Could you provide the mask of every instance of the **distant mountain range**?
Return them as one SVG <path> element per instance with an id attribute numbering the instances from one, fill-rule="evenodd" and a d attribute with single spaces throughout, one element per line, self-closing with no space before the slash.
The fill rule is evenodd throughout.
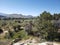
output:
<path id="1" fill-rule="evenodd" d="M 8 14 L 0 13 L 0 18 L 33 18 L 33 16 L 31 15 L 26 15 L 28 16 L 21 14 Z"/>

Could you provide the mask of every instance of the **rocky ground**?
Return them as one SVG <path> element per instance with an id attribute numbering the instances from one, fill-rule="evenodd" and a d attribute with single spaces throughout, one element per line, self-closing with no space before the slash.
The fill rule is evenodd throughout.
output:
<path id="1" fill-rule="evenodd" d="M 45 42 L 39 43 L 34 39 L 30 40 L 28 40 L 20 41 L 16 43 L 12 44 L 15 45 L 60 45 L 60 43 L 54 42 Z"/>
<path id="2" fill-rule="evenodd" d="M 6 40 L 1 41 L 0 39 L 0 45 L 10 45 L 10 41 Z"/>
<path id="3" fill-rule="evenodd" d="M 28 39 L 26 40 L 22 40 L 15 43 L 11 44 L 10 41 L 6 40 L 8 41 L 0 41 L 0 45 L 56 45 L 60 45 L 60 42 L 44 42 L 40 43 L 36 41 L 38 40 L 34 39 Z"/>

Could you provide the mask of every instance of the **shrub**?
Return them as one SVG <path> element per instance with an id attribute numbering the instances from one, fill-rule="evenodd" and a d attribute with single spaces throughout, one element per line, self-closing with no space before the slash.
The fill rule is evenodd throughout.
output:
<path id="1" fill-rule="evenodd" d="M 15 39 L 18 38 L 23 39 L 27 39 L 28 38 L 27 33 L 23 30 L 20 31 L 14 34 L 13 38 Z"/>

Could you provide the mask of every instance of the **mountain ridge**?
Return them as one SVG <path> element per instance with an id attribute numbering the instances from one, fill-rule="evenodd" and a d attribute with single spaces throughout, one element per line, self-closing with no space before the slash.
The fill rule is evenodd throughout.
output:
<path id="1" fill-rule="evenodd" d="M 18 14 L 8 14 L 0 13 L 0 17 L 3 18 L 1 17 L 8 18 L 33 18 L 33 16 L 32 15 L 28 15 Z"/>

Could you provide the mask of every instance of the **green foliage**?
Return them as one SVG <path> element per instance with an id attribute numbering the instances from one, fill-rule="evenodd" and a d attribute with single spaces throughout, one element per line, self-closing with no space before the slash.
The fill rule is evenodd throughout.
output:
<path id="1" fill-rule="evenodd" d="M 14 34 L 13 38 L 16 39 L 16 38 L 27 39 L 28 38 L 27 33 L 23 30 L 20 31 Z"/>
<path id="2" fill-rule="evenodd" d="M 14 32 L 10 31 L 9 32 L 9 36 L 11 39 L 14 35 Z"/>
<path id="3" fill-rule="evenodd" d="M 53 15 L 53 19 L 56 20 L 60 19 L 60 12 L 59 14 L 55 14 Z"/>
<path id="4" fill-rule="evenodd" d="M 52 20 L 52 15 L 48 12 L 44 11 L 40 16 L 39 18 L 38 16 L 38 20 L 37 23 L 38 21 L 37 25 L 38 23 L 37 28 L 40 33 L 41 38 L 45 39 L 50 40 L 52 41 L 54 37 L 53 37 L 57 31 L 56 27 L 53 26 L 55 25 L 51 22 Z"/>
<path id="5" fill-rule="evenodd" d="M 59 35 L 60 33 L 57 33 L 57 27 L 54 26 L 54 23 L 52 23 L 52 20 L 58 20 L 60 18 L 60 14 L 54 14 L 52 15 L 50 13 L 45 11 L 42 14 L 40 14 L 40 16 L 37 17 L 37 18 L 34 18 L 34 19 L 25 19 L 25 18 L 24 19 L 20 19 L 20 20 L 15 19 L 13 20 L 13 19 L 10 19 L 10 20 L 0 20 L 0 28 L 4 29 L 3 28 L 8 31 L 9 30 L 9 34 L 7 34 L 5 35 L 5 38 L 9 38 L 10 39 L 11 38 L 11 39 L 21 38 L 21 39 L 26 39 L 29 38 L 29 35 L 27 35 L 27 33 L 24 30 L 20 30 L 20 26 L 22 27 L 25 27 L 25 24 L 29 23 L 29 21 L 31 21 L 32 20 L 33 23 L 33 26 L 30 26 L 33 27 L 32 29 L 30 28 L 28 31 L 30 30 L 30 34 L 32 34 L 32 36 L 37 34 L 38 32 L 40 35 L 39 36 L 44 39 L 42 39 L 43 42 L 44 40 L 60 40 L 59 36 L 60 37 L 60 35 Z M 14 32 L 15 30 L 14 27 L 19 28 L 17 30 L 19 30 L 20 31 Z M 14 31 L 11 31 L 12 28 Z M 19 21 L 22 21 L 19 23 Z M 21 25 L 19 26 L 19 25 Z M 31 30 L 30 29 L 31 29 Z M 36 33 L 37 32 L 37 33 Z"/>
<path id="6" fill-rule="evenodd" d="M 46 20 L 51 20 L 52 19 L 52 15 L 48 12 L 44 11 L 41 15 L 40 13 L 40 18 Z"/>

